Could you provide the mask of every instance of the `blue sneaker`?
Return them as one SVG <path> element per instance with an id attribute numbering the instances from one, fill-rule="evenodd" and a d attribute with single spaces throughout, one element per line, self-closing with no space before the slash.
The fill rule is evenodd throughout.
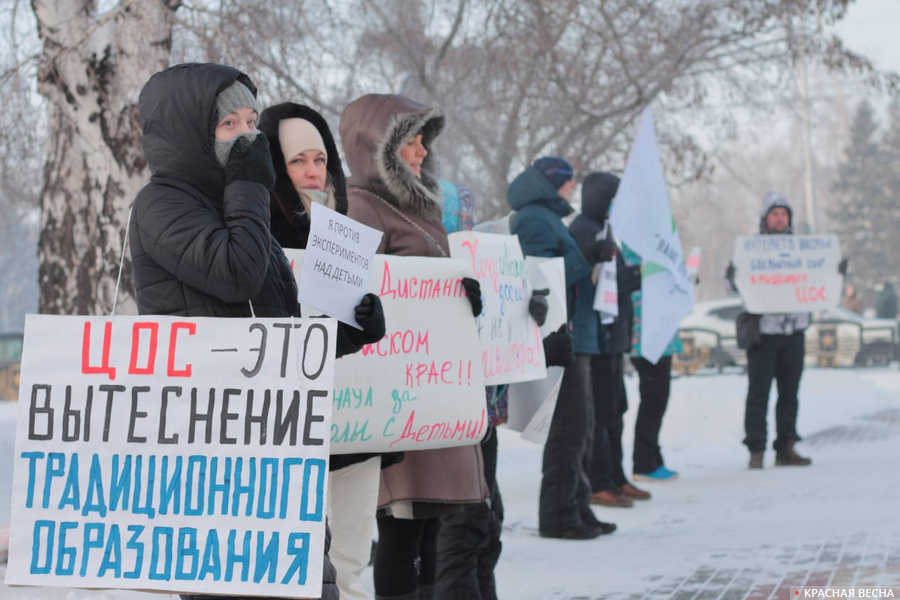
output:
<path id="1" fill-rule="evenodd" d="M 649 473 L 634 473 L 632 477 L 636 480 L 649 481 L 666 481 L 673 480 L 678 478 L 678 472 L 670 470 L 664 466 L 661 466 Z"/>

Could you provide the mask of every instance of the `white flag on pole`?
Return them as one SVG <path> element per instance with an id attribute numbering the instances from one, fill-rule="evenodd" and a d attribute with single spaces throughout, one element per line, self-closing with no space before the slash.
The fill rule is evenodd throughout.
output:
<path id="1" fill-rule="evenodd" d="M 653 363 L 657 362 L 675 333 L 682 318 L 690 312 L 694 304 L 693 282 L 687 271 L 681 244 L 673 219 L 661 160 L 651 112 L 648 107 L 642 115 L 633 147 L 629 155 L 626 168 L 611 208 L 610 221 L 617 237 L 642 257 L 642 319 L 641 354 Z"/>

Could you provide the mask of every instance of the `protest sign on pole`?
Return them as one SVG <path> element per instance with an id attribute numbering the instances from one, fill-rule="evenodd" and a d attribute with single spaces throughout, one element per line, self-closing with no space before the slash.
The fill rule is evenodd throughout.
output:
<path id="1" fill-rule="evenodd" d="M 319 597 L 322 581 L 331 399 L 334 373 L 335 321 L 331 319 L 226 319 L 149 316 L 88 317 L 31 315 L 26 318 L 12 496 L 12 518 L 6 584 L 99 588 L 121 588 L 202 593 L 217 589 L 240 596 Z"/>
<path id="2" fill-rule="evenodd" d="M 487 424 L 483 377 L 477 361 L 481 351 L 474 319 L 461 282 L 462 277 L 471 275 L 465 264 L 455 259 L 375 255 L 372 263 L 373 275 L 369 290 L 380 297 L 384 309 L 387 333 L 379 343 L 364 346 L 361 350 L 336 361 L 331 432 L 331 452 L 335 454 L 427 449 L 476 444 L 483 437 Z M 288 249 L 287 253 L 296 275 L 304 260 L 304 251 Z"/>
<path id="3" fill-rule="evenodd" d="M 735 283 L 749 312 L 762 314 L 767 313 L 808 312 L 838 307 L 840 301 L 843 282 L 838 267 L 841 258 L 839 241 L 836 235 L 830 234 L 815 235 L 771 235 L 739 236 L 736 241 L 733 262 L 735 266 Z"/>
<path id="4" fill-rule="evenodd" d="M 642 284 L 643 318 L 641 345 L 641 354 L 651 362 L 656 363 L 676 332 L 682 318 L 690 312 L 694 303 L 693 282 L 687 271 L 680 240 L 672 215 L 666 184 L 651 112 L 648 107 L 642 115 L 635 140 L 627 161 L 625 170 L 611 208 L 610 219 L 614 234 L 638 254 L 642 261 Z"/>
<path id="5" fill-rule="evenodd" d="M 480 356 L 485 386 L 540 379 L 547 376 L 540 329 L 530 315 L 528 309 L 532 289 L 528 281 L 525 262 L 517 236 L 467 231 L 452 233 L 448 238 L 452 257 L 464 261 L 472 270 L 480 283 L 484 308 L 477 320 L 479 337 L 482 345 Z"/>
<path id="6" fill-rule="evenodd" d="M 371 260 L 384 234 L 376 229 L 369 227 L 318 203 L 313 203 L 311 209 L 311 224 L 306 253 L 307 259 L 298 279 L 299 302 L 355 327 L 360 328 L 355 319 L 354 310 L 369 287 Z"/>

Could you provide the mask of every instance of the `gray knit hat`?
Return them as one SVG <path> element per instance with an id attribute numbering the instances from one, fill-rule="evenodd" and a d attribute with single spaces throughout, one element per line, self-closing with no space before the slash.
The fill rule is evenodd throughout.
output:
<path id="1" fill-rule="evenodd" d="M 234 83 L 220 92 L 216 99 L 217 123 L 231 113 L 241 108 L 250 108 L 259 113 L 259 106 L 256 98 L 247 86 L 236 80 Z M 240 136 L 236 136 L 228 141 L 215 140 L 215 157 L 222 166 L 226 164 L 232 147 Z"/>

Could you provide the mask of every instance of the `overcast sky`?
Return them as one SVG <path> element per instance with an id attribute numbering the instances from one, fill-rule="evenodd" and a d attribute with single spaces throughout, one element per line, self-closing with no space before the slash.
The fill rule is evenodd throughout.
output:
<path id="1" fill-rule="evenodd" d="M 878 69 L 889 69 L 900 73 L 900 20 L 900 0 L 858 0 L 849 8 L 847 16 L 836 29 L 850 49 L 871 58 Z"/>

